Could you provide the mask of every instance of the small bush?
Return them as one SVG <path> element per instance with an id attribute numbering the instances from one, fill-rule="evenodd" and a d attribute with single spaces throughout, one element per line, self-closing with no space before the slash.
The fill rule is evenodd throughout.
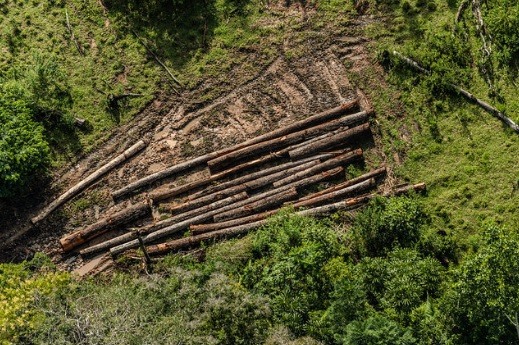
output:
<path id="1" fill-rule="evenodd" d="M 44 172 L 49 161 L 50 148 L 44 138 L 42 126 L 34 121 L 30 110 L 23 101 L 8 100 L 0 97 L 0 198 L 10 197 L 26 187 L 29 182 L 36 174 L 40 174 Z"/>
<path id="2" fill-rule="evenodd" d="M 415 198 L 406 197 L 384 198 L 380 197 L 373 200 L 367 208 L 357 216 L 352 232 L 352 251 L 358 253 L 362 256 L 383 256 L 396 247 L 408 247 L 412 246 L 419 240 L 421 226 L 426 222 L 426 216 L 421 206 Z"/>

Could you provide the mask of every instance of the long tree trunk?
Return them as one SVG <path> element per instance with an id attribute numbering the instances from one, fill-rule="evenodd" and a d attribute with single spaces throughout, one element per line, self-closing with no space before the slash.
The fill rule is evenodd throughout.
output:
<path id="1" fill-rule="evenodd" d="M 93 224 L 90 225 L 83 229 L 67 235 L 59 240 L 65 252 L 69 251 L 82 244 L 110 230 L 139 218 L 151 212 L 151 208 L 147 202 L 143 202 L 124 209 L 112 215 L 106 217 Z"/>
<path id="2" fill-rule="evenodd" d="M 356 149 L 326 161 L 318 165 L 285 178 L 277 181 L 273 183 L 274 187 L 277 187 L 285 185 L 294 181 L 296 181 L 319 172 L 349 163 L 353 160 L 362 157 L 362 149 Z"/>
<path id="3" fill-rule="evenodd" d="M 248 140 L 236 145 L 214 152 L 174 165 L 162 171 L 149 175 L 113 192 L 112 195 L 114 199 L 120 198 L 139 189 L 147 186 L 155 182 L 178 173 L 203 165 L 209 161 L 218 157 L 240 149 L 249 146 L 294 132 L 335 118 L 349 111 L 358 107 L 358 100 L 355 99 L 339 106 L 309 117 L 278 129 Z"/>
<path id="4" fill-rule="evenodd" d="M 218 214 L 213 217 L 215 222 L 219 222 L 231 219 L 240 218 L 257 212 L 261 212 L 270 208 L 280 205 L 285 202 L 297 198 L 298 195 L 296 189 L 292 187 L 289 190 L 278 193 L 271 196 L 243 206 L 234 209 L 229 211 Z"/>
<path id="5" fill-rule="evenodd" d="M 326 194 L 318 196 L 302 201 L 298 201 L 293 204 L 293 208 L 297 208 L 311 206 L 329 201 L 335 199 L 349 195 L 355 194 L 375 186 L 375 182 L 374 178 L 372 178 L 353 185 L 340 189 L 335 190 Z"/>
<path id="6" fill-rule="evenodd" d="M 292 159 L 296 159 L 311 155 L 326 149 L 342 144 L 347 140 L 354 136 L 359 134 L 369 129 L 369 125 L 368 123 L 349 129 L 343 130 L 329 137 L 323 138 L 319 140 L 310 142 L 308 144 L 290 151 L 289 150 L 289 155 Z"/>
<path id="7" fill-rule="evenodd" d="M 46 207 L 36 216 L 31 219 L 32 224 L 36 224 L 44 219 L 57 208 L 87 188 L 96 181 L 103 176 L 142 150 L 147 146 L 146 142 L 140 140 L 121 154 L 78 183 L 52 202 Z"/>
<path id="8" fill-rule="evenodd" d="M 244 191 L 248 191 L 259 188 L 288 175 L 308 168 L 316 165 L 320 163 L 318 159 L 292 168 L 259 178 L 254 180 L 239 184 L 223 190 L 208 194 L 199 198 L 180 204 L 173 205 L 167 208 L 170 212 L 177 213 L 197 208 L 220 199 L 226 196 L 235 194 Z"/>
<path id="9" fill-rule="evenodd" d="M 373 178 L 386 173 L 386 167 L 382 167 L 375 170 L 369 172 L 358 177 L 344 182 L 323 190 L 319 192 L 313 193 L 299 199 L 299 201 L 303 201 L 324 195 L 335 191 L 341 189 L 351 186 L 368 179 Z"/>
<path id="10" fill-rule="evenodd" d="M 92 255 L 96 253 L 127 242 L 133 240 L 137 238 L 137 233 L 132 231 L 125 234 L 116 237 L 111 239 L 92 246 L 88 247 L 79 251 L 82 256 L 87 256 Z"/>
<path id="11" fill-rule="evenodd" d="M 288 134 L 282 137 L 278 137 L 273 139 L 248 146 L 211 160 L 207 163 L 211 171 L 219 170 L 222 166 L 229 165 L 230 162 L 236 162 L 243 158 L 256 155 L 292 145 L 300 143 L 309 138 L 326 133 L 357 122 L 363 122 L 367 120 L 368 114 L 364 111 L 350 115 L 312 127 L 299 131 Z"/>
<path id="12" fill-rule="evenodd" d="M 279 165 L 276 165 L 270 168 L 265 169 L 249 174 L 242 176 L 232 180 L 214 185 L 206 188 L 202 191 L 197 192 L 188 196 L 188 199 L 191 200 L 197 199 L 205 195 L 212 193 L 244 183 L 258 179 L 268 175 L 287 170 L 297 167 L 309 162 L 314 161 L 321 160 L 323 161 L 334 157 L 336 155 L 327 153 L 328 154 L 321 154 L 310 157 L 300 160 L 293 161 Z"/>
<path id="13" fill-rule="evenodd" d="M 204 224 L 198 224 L 190 226 L 190 231 L 192 235 L 198 235 L 204 233 L 236 226 L 258 221 L 266 218 L 279 212 L 279 209 L 276 209 L 240 218 L 228 220 L 228 221 L 214 223 Z"/>
<path id="14" fill-rule="evenodd" d="M 449 84 L 453 89 L 464 97 L 468 100 L 476 104 L 489 113 L 494 116 L 498 118 L 507 125 L 513 130 L 517 133 L 519 133 L 519 126 L 511 119 L 505 115 L 497 109 L 486 102 L 479 99 L 468 91 L 455 84 Z M 392 54 L 397 57 L 403 61 L 408 65 L 414 69 L 422 73 L 426 74 L 430 74 L 431 72 L 421 66 L 415 61 L 403 55 L 396 51 L 393 51 Z"/>

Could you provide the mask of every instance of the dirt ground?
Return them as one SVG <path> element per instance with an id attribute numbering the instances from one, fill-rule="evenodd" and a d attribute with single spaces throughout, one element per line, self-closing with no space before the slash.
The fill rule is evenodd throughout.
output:
<path id="1" fill-rule="evenodd" d="M 257 75 L 246 75 L 237 65 L 229 74 L 228 84 L 224 87 L 208 80 L 193 90 L 185 91 L 180 95 L 158 95 L 141 114 L 130 123 L 116 129 L 108 141 L 72 166 L 67 167 L 58 172 L 45 196 L 48 200 L 36 200 L 21 213 L 16 206 L 5 205 L 0 223 L 0 261 L 20 260 L 29 257 L 36 251 L 43 251 L 50 255 L 54 261 L 70 268 L 79 260 L 77 255 L 62 256 L 58 240 L 61 236 L 91 223 L 108 212 L 115 212 L 140 199 L 142 194 L 116 203 L 110 198 L 110 192 L 142 177 L 163 169 L 173 164 L 238 142 L 335 106 L 355 97 L 357 87 L 350 82 L 348 68 L 361 74 L 364 68 L 373 64 L 366 53 L 367 40 L 355 34 L 356 28 L 367 23 L 371 19 L 360 17 L 357 22 L 353 22 L 351 29 L 338 34 L 318 36 L 304 43 L 306 49 L 301 56 L 287 58 L 283 52 L 271 62 L 257 61 Z M 146 149 L 110 173 L 36 227 L 31 226 L 29 220 L 51 200 L 137 141 L 143 138 L 150 142 Z M 366 155 L 366 166 L 374 165 L 370 158 L 379 162 L 386 162 L 383 152 L 377 145 L 376 129 L 374 143 L 371 154 Z M 221 87 L 220 95 L 209 101 L 202 101 L 206 92 Z M 175 181 L 181 183 L 194 177 L 184 176 L 167 180 L 160 183 Z M 204 170 L 193 175 L 203 176 Z"/>

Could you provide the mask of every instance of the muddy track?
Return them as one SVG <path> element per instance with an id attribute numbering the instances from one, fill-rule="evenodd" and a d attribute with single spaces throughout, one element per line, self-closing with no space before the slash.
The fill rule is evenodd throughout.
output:
<path id="1" fill-rule="evenodd" d="M 0 239 L 0 260 L 6 261 L 23 259 L 36 251 L 44 251 L 52 256 L 55 261 L 71 264 L 77 259 L 73 256 L 61 257 L 58 241 L 59 237 L 91 222 L 108 212 L 115 212 L 138 200 L 141 196 L 132 197 L 115 204 L 110 196 L 110 192 L 146 175 L 161 170 L 174 163 L 239 142 L 304 117 L 335 106 L 355 97 L 356 88 L 348 78 L 348 67 L 358 72 L 371 64 L 365 50 L 367 40 L 355 34 L 355 27 L 365 23 L 362 18 L 352 24 L 353 29 L 346 35 L 344 30 L 340 33 L 310 40 L 302 48 L 305 53 L 301 56 L 288 58 L 283 54 L 270 62 L 257 63 L 255 75 L 240 74 L 239 66 L 229 73 L 236 78 L 224 86 L 214 84 L 209 80 L 199 85 L 196 89 L 184 92 L 181 96 L 160 94 L 130 123 L 116 129 L 108 140 L 91 153 L 72 166 L 60 172 L 59 178 L 55 178 L 47 194 L 47 200 L 41 200 L 29 209 L 26 215 L 11 215 L 10 219 L 3 219 L 6 229 Z M 149 142 L 148 147 L 141 153 L 110 173 L 36 227 L 31 227 L 28 220 L 49 201 L 108 161 L 138 140 L 144 138 Z M 222 90 L 213 100 L 204 100 L 204 94 L 215 87 Z M 176 177 L 177 181 L 183 181 L 202 176 L 205 172 L 201 171 L 190 176 Z M 386 161 L 381 150 L 374 150 L 378 161 Z M 175 178 L 160 182 L 171 182 Z"/>

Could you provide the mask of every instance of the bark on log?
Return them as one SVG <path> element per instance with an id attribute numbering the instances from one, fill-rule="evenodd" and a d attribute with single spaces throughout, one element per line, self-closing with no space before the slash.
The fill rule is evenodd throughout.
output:
<path id="1" fill-rule="evenodd" d="M 315 206 L 319 201 L 313 203 L 313 199 L 306 199 L 309 203 L 303 206 L 312 206 L 311 209 L 296 212 L 297 214 L 311 216 L 327 214 L 336 211 L 350 209 L 360 206 L 379 194 L 374 193 L 363 195 L 364 196 L 350 198 L 346 200 L 322 206 L 316 207 Z M 223 229 L 258 221 L 269 217 L 280 211 L 277 209 L 246 217 L 216 223 L 191 225 L 190 230 L 193 235 L 197 235 Z M 385 195 L 400 195 L 408 192 L 412 189 L 418 192 L 425 190 L 425 184 L 421 183 L 413 186 L 406 186 L 396 189 L 391 193 Z M 298 208 L 297 203 L 292 205 L 294 208 Z M 357 180 L 355 184 L 362 182 L 362 180 Z M 349 187 L 347 185 L 343 187 Z M 368 177 L 372 178 L 373 176 Z"/>
<path id="2" fill-rule="evenodd" d="M 150 206 L 147 202 L 143 202 L 124 209 L 112 215 L 106 217 L 93 224 L 92 224 L 81 230 L 65 236 L 60 239 L 60 243 L 64 251 L 67 252 L 88 241 L 104 233 L 109 230 L 137 219 L 151 212 Z"/>
<path id="3" fill-rule="evenodd" d="M 302 158 L 320 151 L 325 150 L 343 143 L 350 138 L 363 132 L 369 129 L 369 125 L 370 124 L 366 123 L 347 130 L 341 131 L 329 137 L 313 142 L 308 143 L 308 144 L 291 151 L 289 151 L 289 156 L 294 159 Z"/>
<path id="4" fill-rule="evenodd" d="M 44 219 L 57 208 L 81 192 L 107 173 L 133 156 L 145 148 L 147 145 L 144 141 L 140 140 L 121 154 L 109 162 L 81 181 L 56 199 L 47 206 L 37 216 L 32 218 L 31 223 L 36 224 Z"/>
<path id="5" fill-rule="evenodd" d="M 309 177 L 298 180 L 283 186 L 279 187 L 268 192 L 262 194 L 263 198 L 258 198 L 258 200 L 262 200 L 272 195 L 280 193 L 286 193 L 287 190 L 294 188 L 297 190 L 322 181 L 328 179 L 332 178 L 340 174 L 345 170 L 341 167 L 336 167 L 336 168 L 326 171 L 320 173 Z M 227 212 L 223 212 L 218 214 L 213 217 L 215 222 L 220 222 L 229 219 L 232 214 L 238 209 L 243 207 L 248 208 L 251 203 L 247 203 L 249 204 L 240 205 Z"/>
<path id="6" fill-rule="evenodd" d="M 297 208 L 311 206 L 318 204 L 349 195 L 355 194 L 375 186 L 375 181 L 373 177 L 369 179 L 347 187 L 333 191 L 323 195 L 318 196 L 302 201 L 298 201 L 293 204 L 293 208 Z"/>
<path id="7" fill-rule="evenodd" d="M 356 178 L 349 180 L 318 192 L 308 195 L 299 199 L 300 201 L 304 201 L 330 193 L 335 191 L 341 189 L 351 186 L 368 179 L 373 178 L 386 173 L 386 167 L 382 167 L 375 170 L 371 171 Z"/>
<path id="8" fill-rule="evenodd" d="M 324 173 L 299 180 L 266 192 L 258 194 L 249 198 L 218 208 L 208 212 L 200 209 L 193 210 L 194 214 L 200 214 L 193 218 L 187 218 L 185 213 L 160 222 L 156 224 L 142 229 L 140 233 L 152 232 L 142 240 L 147 243 L 185 229 L 193 224 L 204 222 L 219 214 L 266 198 L 278 193 L 285 192 L 293 188 L 300 188 L 309 184 L 318 182 L 333 175 L 328 172 Z M 112 255 L 116 255 L 126 250 L 137 247 L 138 243 L 134 240 L 112 248 L 110 251 Z M 333 169 L 336 171 L 340 173 L 342 169 Z M 187 219 L 182 221 L 179 219 Z M 203 212 L 202 215 L 198 212 Z"/>
<path id="9" fill-rule="evenodd" d="M 80 254 L 83 256 L 89 256 L 101 251 L 106 250 L 110 248 L 132 240 L 137 238 L 137 233 L 133 231 L 124 234 L 116 237 L 106 241 L 100 243 L 96 245 L 91 246 L 84 249 L 80 250 Z"/>
<path id="10" fill-rule="evenodd" d="M 236 226 L 258 221 L 266 218 L 279 212 L 279 209 L 264 212 L 240 218 L 228 220 L 228 221 L 214 223 L 204 224 L 198 224 L 190 226 L 190 231 L 192 235 L 198 235 L 204 233 Z"/>
<path id="11" fill-rule="evenodd" d="M 492 106 L 484 101 L 479 99 L 472 94 L 468 91 L 455 84 L 449 84 L 451 88 L 452 88 L 468 100 L 476 104 L 483 109 L 492 115 L 498 118 L 507 125 L 513 130 L 517 133 L 519 133 L 519 126 L 514 121 Z M 394 50 L 392 54 L 399 58 L 411 67 L 420 72 L 426 74 L 432 73 L 418 64 L 418 63 Z"/>
<path id="12" fill-rule="evenodd" d="M 352 151 L 346 153 L 326 161 L 318 165 L 304 171 L 300 172 L 281 180 L 277 181 L 273 183 L 274 187 L 278 187 L 301 179 L 319 172 L 339 166 L 347 163 L 353 160 L 361 157 L 363 153 L 361 148 L 356 150 Z"/>
<path id="13" fill-rule="evenodd" d="M 203 207 L 178 214 L 171 217 L 158 222 L 154 224 L 149 225 L 140 229 L 140 233 L 145 234 L 150 233 L 183 221 L 197 216 L 203 214 L 211 212 L 211 211 L 225 207 L 234 207 L 231 205 L 245 200 L 249 200 L 247 192 L 241 192 L 236 194 L 215 202 L 209 205 Z"/>
<path id="14" fill-rule="evenodd" d="M 207 163 L 211 171 L 214 171 L 224 166 L 243 158 L 252 156 L 292 145 L 298 144 L 311 137 L 317 136 L 357 122 L 363 122 L 367 120 L 368 114 L 364 111 L 362 111 L 357 113 L 350 115 L 299 131 L 288 134 L 284 136 L 261 142 L 229 153 L 209 161 Z"/>
<path id="15" fill-rule="evenodd" d="M 229 211 L 220 213 L 213 217 L 215 222 L 220 222 L 232 219 L 241 218 L 256 212 L 261 212 L 267 210 L 272 207 L 280 205 L 290 200 L 296 199 L 298 194 L 296 188 L 292 187 L 286 191 L 283 191 L 279 193 L 263 199 L 248 204 L 234 209 Z"/>
<path id="16" fill-rule="evenodd" d="M 119 198 L 141 188 L 149 185 L 159 180 L 198 166 L 206 163 L 211 160 L 234 151 L 265 141 L 296 131 L 333 119 L 345 113 L 358 107 L 358 101 L 355 99 L 336 107 L 295 122 L 289 125 L 245 141 L 239 144 L 192 159 L 172 166 L 162 171 L 147 176 L 124 187 L 113 192 L 112 195 L 114 199 Z"/>
<path id="17" fill-rule="evenodd" d="M 211 232 L 205 233 L 198 235 L 184 238 L 163 243 L 147 247 L 149 255 L 158 255 L 191 247 L 198 245 L 202 242 L 208 240 L 213 240 L 225 237 L 226 238 L 244 234 L 265 224 L 268 219 L 264 219 L 255 222 Z M 363 204 L 377 194 L 371 194 L 363 197 L 349 199 L 345 201 L 301 211 L 295 213 L 302 216 L 318 216 L 341 210 L 347 210 Z M 421 183 L 413 186 L 408 186 L 395 190 L 391 195 L 397 195 L 409 192 L 410 190 L 421 191 L 425 189 L 425 184 Z"/>
<path id="18" fill-rule="evenodd" d="M 326 160 L 335 156 L 332 154 L 321 154 L 304 159 L 293 162 L 289 162 L 284 164 L 278 165 L 243 176 L 232 180 L 208 187 L 203 190 L 188 196 L 188 200 L 193 200 L 201 197 L 209 193 L 212 193 L 244 183 L 272 174 L 290 169 L 315 160 Z"/>
<path id="19" fill-rule="evenodd" d="M 288 175 L 307 169 L 320 163 L 320 160 L 314 160 L 292 168 L 249 181 L 244 183 L 238 184 L 220 191 L 215 192 L 187 202 L 166 207 L 166 209 L 173 213 L 178 213 L 201 207 L 207 204 L 223 198 L 230 195 L 236 194 L 243 191 L 248 191 L 262 187 Z"/>
<path id="20" fill-rule="evenodd" d="M 212 240 L 225 237 L 232 237 L 244 234 L 253 229 L 257 228 L 266 223 L 266 219 L 255 222 L 235 227 L 234 227 L 211 232 L 202 234 L 196 236 L 192 236 L 155 245 L 148 246 L 148 253 L 151 255 L 155 255 L 164 254 L 168 252 L 175 251 L 195 246 L 206 240 Z"/>

